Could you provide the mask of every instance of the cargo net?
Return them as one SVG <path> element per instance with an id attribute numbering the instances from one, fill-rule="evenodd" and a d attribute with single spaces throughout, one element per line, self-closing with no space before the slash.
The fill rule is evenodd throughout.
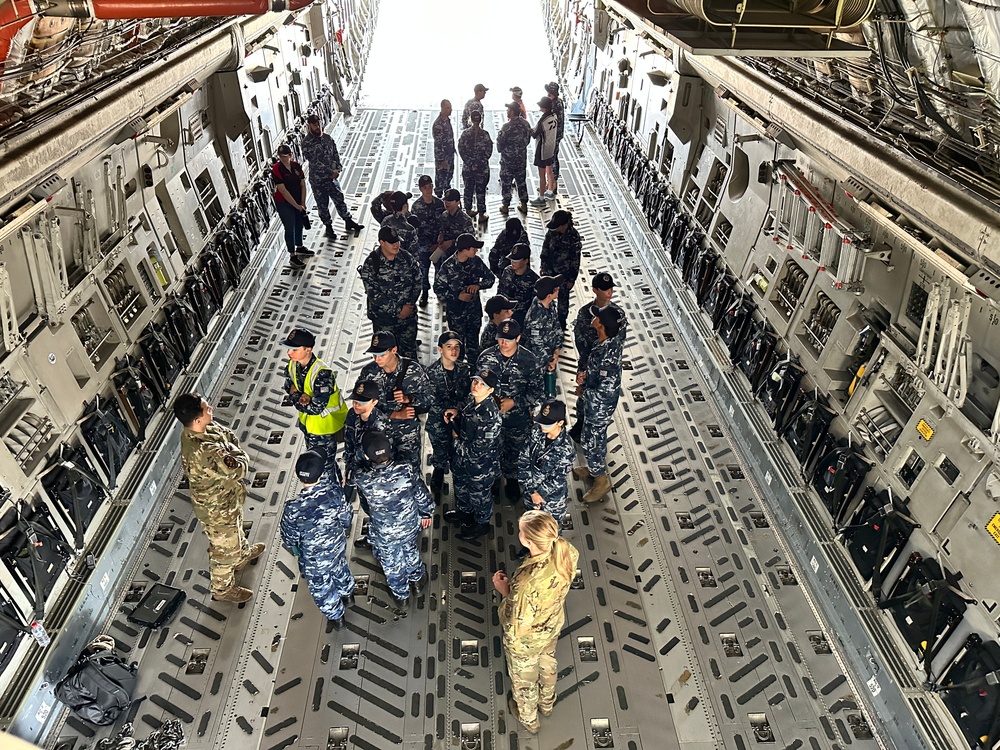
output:
<path id="1" fill-rule="evenodd" d="M 185 742 L 185 737 L 180 720 L 171 719 L 166 721 L 157 729 L 144 739 L 138 741 L 134 736 L 134 728 L 131 722 L 125 724 L 115 737 L 100 740 L 96 746 L 96 750 L 178 750 Z"/>

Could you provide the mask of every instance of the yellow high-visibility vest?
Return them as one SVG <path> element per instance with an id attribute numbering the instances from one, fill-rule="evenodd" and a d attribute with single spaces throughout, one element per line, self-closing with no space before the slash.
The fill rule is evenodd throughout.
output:
<path id="1" fill-rule="evenodd" d="M 307 433 L 315 435 L 331 435 L 341 430 L 346 420 L 347 412 L 347 406 L 334 377 L 333 384 L 333 390 L 325 408 L 321 413 L 314 415 L 299 412 L 299 421 L 304 427 Z M 314 358 L 306 372 L 304 382 L 300 388 L 298 380 L 297 369 L 294 362 L 290 360 L 287 368 L 294 387 L 298 391 L 312 397 L 315 379 L 319 373 L 325 370 L 331 370 L 318 358 Z"/>

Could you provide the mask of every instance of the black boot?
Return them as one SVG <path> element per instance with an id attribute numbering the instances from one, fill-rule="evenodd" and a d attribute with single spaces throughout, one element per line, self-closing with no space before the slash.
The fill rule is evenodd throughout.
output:
<path id="1" fill-rule="evenodd" d="M 471 514 L 455 509 L 446 511 L 443 515 L 444 520 L 448 523 L 463 525 L 463 526 L 471 522 Z"/>
<path id="2" fill-rule="evenodd" d="M 362 229 L 364 228 L 364 225 L 358 223 L 352 219 L 345 221 L 345 227 L 347 232 L 351 232 L 357 237 Z"/>
<path id="3" fill-rule="evenodd" d="M 345 617 L 341 616 L 340 618 L 334 619 L 330 619 L 330 622 L 334 630 L 339 631 L 343 629 L 345 625 Z"/>
<path id="4" fill-rule="evenodd" d="M 582 421 L 578 420 L 568 431 L 571 438 L 575 443 L 580 444 L 582 437 Z"/>
<path id="5" fill-rule="evenodd" d="M 428 290 L 424 289 L 419 300 L 419 305 L 424 308 L 428 303 Z"/>
<path id="6" fill-rule="evenodd" d="M 325 226 L 325 235 L 327 239 L 331 240 L 335 240 L 339 237 L 334 230 L 332 224 L 328 223 Z"/>
<path id="7" fill-rule="evenodd" d="M 426 568 L 420 578 L 416 581 L 411 582 L 411 584 L 414 594 L 418 596 L 422 595 L 427 585 L 429 578 Z"/>
<path id="8" fill-rule="evenodd" d="M 445 472 L 442 468 L 438 467 L 433 470 L 430 485 L 431 491 L 437 493 L 441 492 L 443 485 L 443 481 Z"/>
<path id="9" fill-rule="evenodd" d="M 467 541 L 472 541 L 477 539 L 486 534 L 491 529 L 491 524 L 487 523 L 478 524 L 473 522 L 462 527 L 461 531 L 456 535 L 459 539 Z"/>
<path id="10" fill-rule="evenodd" d="M 521 496 L 521 491 L 517 480 L 513 478 L 507 478 L 505 481 L 505 496 L 508 502 L 515 505 Z"/>

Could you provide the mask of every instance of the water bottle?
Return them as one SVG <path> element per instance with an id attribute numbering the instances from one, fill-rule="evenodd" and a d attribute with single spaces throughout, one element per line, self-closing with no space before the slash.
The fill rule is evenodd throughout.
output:
<path id="1" fill-rule="evenodd" d="M 51 640 L 41 620 L 37 621 L 33 621 L 30 625 L 30 632 L 40 647 L 45 647 L 50 644 Z"/>
<path id="2" fill-rule="evenodd" d="M 546 371 L 544 378 L 544 386 L 547 397 L 554 398 L 556 394 L 556 375 L 555 371 Z"/>

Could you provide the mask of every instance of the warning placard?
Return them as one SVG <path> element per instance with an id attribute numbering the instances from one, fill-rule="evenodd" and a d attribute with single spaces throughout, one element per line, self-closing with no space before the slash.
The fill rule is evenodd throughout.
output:
<path id="1" fill-rule="evenodd" d="M 1000 513 L 996 513 L 991 519 L 986 526 L 986 529 L 998 544 L 1000 544 Z"/>

